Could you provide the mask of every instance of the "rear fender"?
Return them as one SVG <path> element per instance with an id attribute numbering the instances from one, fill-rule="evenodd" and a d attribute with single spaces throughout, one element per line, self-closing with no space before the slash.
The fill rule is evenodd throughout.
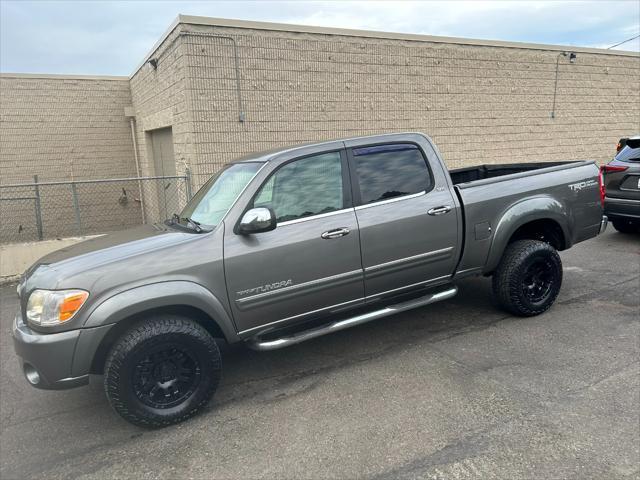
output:
<path id="1" fill-rule="evenodd" d="M 206 288 L 196 283 L 188 281 L 167 281 L 141 286 L 117 294 L 106 300 L 93 310 L 83 326 L 85 328 L 93 328 L 117 323 L 134 315 L 158 308 L 176 306 L 189 306 L 203 311 L 217 324 L 230 344 L 239 340 L 233 321 L 219 300 Z"/>
<path id="2" fill-rule="evenodd" d="M 566 249 L 571 246 L 570 224 L 569 226 L 570 213 L 564 205 L 555 198 L 545 195 L 524 200 L 509 207 L 500 218 L 494 233 L 487 260 L 483 273 L 487 274 L 493 272 L 499 263 L 512 236 L 520 227 L 532 221 L 549 219 L 555 221 L 561 228 L 564 236 Z"/>

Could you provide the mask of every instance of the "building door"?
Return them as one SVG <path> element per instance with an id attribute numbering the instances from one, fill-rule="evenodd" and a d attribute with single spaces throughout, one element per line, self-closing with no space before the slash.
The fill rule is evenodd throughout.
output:
<path id="1" fill-rule="evenodd" d="M 150 134 L 155 176 L 170 176 L 174 177 L 177 175 L 173 144 L 172 128 L 168 127 L 151 131 Z M 152 221 L 161 221 L 172 216 L 173 213 L 179 213 L 180 209 L 180 200 L 177 183 L 179 179 L 173 178 L 168 179 L 156 180 L 154 184 L 156 188 L 157 208 L 148 210 L 157 217 Z"/>

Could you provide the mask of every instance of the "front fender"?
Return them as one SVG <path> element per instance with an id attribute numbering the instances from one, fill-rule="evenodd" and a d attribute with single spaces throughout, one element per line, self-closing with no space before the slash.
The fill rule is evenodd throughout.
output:
<path id="1" fill-rule="evenodd" d="M 90 313 L 82 328 L 93 328 L 117 323 L 133 315 L 142 313 L 148 310 L 172 306 L 188 306 L 201 310 L 211 317 L 221 329 L 227 341 L 231 343 L 239 340 L 234 323 L 222 304 L 211 291 L 199 284 L 188 281 L 167 281 L 136 287 L 114 295 L 103 302 Z"/>
<path id="2" fill-rule="evenodd" d="M 571 246 L 570 223 L 570 214 L 563 203 L 552 197 L 545 195 L 526 199 L 511 206 L 501 216 L 494 233 L 487 260 L 483 273 L 493 272 L 499 263 L 510 239 L 517 229 L 531 221 L 547 219 L 554 220 L 562 229 L 567 248 Z"/>

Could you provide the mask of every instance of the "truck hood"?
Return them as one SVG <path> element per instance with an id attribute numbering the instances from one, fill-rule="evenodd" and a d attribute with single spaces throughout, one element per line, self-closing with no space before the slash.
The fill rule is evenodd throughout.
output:
<path id="1" fill-rule="evenodd" d="M 86 271 L 101 265 L 114 262 L 135 255 L 148 252 L 182 242 L 195 236 L 195 234 L 172 229 L 164 225 L 146 225 L 97 237 L 60 249 L 41 258 L 27 271 L 27 276 L 43 265 L 60 274 L 71 274 L 81 271 Z"/>

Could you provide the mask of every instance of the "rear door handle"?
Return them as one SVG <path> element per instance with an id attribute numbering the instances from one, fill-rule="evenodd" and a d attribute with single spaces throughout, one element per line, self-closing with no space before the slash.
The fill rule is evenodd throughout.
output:
<path id="1" fill-rule="evenodd" d="M 439 207 L 431 208 L 427 213 L 432 216 L 442 215 L 447 213 L 451 211 L 452 206 L 441 206 Z"/>
<path id="2" fill-rule="evenodd" d="M 350 233 L 349 229 L 345 227 L 341 228 L 340 228 L 327 231 L 321 234 L 322 239 L 332 239 L 339 238 L 346 235 Z"/>

